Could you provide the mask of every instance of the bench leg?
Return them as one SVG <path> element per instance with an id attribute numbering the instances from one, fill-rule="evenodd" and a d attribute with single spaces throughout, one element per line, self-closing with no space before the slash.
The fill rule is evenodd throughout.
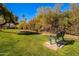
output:
<path id="1" fill-rule="evenodd" d="M 52 45 L 52 41 L 53 40 L 49 39 L 51 45 Z"/>

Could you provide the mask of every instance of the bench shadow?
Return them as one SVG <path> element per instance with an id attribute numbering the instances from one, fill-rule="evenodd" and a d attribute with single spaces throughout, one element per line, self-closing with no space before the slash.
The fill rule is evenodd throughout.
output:
<path id="1" fill-rule="evenodd" d="M 57 44 L 64 45 L 73 45 L 75 42 L 75 40 L 63 40 L 65 41 L 62 40 L 56 43 L 59 43 Z"/>
<path id="2" fill-rule="evenodd" d="M 65 40 L 65 42 L 68 42 L 64 45 L 73 45 L 75 42 L 75 40 Z"/>

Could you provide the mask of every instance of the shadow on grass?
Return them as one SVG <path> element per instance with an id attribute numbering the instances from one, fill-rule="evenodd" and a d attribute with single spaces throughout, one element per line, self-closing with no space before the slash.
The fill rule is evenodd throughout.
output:
<path id="1" fill-rule="evenodd" d="M 41 34 L 37 32 L 35 32 L 26 31 L 24 32 L 20 32 L 16 34 L 23 35 L 32 35 Z"/>
<path id="2" fill-rule="evenodd" d="M 60 41 L 58 41 L 57 44 L 58 47 L 62 47 L 68 45 L 72 45 L 76 42 L 73 40 L 63 40 L 65 41 L 62 40 Z"/>
<path id="3" fill-rule="evenodd" d="M 73 45 L 75 42 L 75 40 L 65 40 L 66 44 L 64 45 Z"/>
<path id="4" fill-rule="evenodd" d="M 75 42 L 75 40 L 66 40 L 62 41 L 63 40 L 56 42 L 61 45 L 73 45 Z"/>
<path id="5" fill-rule="evenodd" d="M 21 35 L 32 35 L 41 34 L 37 32 L 26 31 L 22 31 L 14 32 L 10 31 L 9 33 L 9 31 L 5 31 L 1 30 L 0 32 L 8 33 Z"/>

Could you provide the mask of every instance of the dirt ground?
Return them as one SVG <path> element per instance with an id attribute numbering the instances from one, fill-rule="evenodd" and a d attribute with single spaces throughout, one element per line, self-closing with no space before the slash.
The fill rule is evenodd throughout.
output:
<path id="1" fill-rule="evenodd" d="M 51 44 L 49 42 L 45 42 L 44 45 L 46 47 L 49 49 L 56 51 L 58 51 L 59 48 L 60 50 L 59 46 L 58 48 L 56 44 L 49 45 Z M 63 38 L 67 38 L 73 40 L 78 40 L 79 38 L 79 36 L 71 35 L 65 34 L 65 37 Z M 55 34 L 47 33 L 49 32 L 45 32 L 40 35 L 51 35 L 55 36 Z"/>
<path id="2" fill-rule="evenodd" d="M 75 39 L 79 39 L 79 36 L 72 35 L 66 34 L 65 33 L 65 38 L 69 38 L 74 40 Z M 51 35 L 55 36 L 56 35 L 48 32 L 44 32 L 40 35 Z"/>

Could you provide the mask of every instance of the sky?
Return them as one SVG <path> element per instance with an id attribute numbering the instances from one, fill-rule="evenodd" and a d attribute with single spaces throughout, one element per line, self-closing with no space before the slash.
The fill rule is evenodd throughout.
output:
<path id="1" fill-rule="evenodd" d="M 48 7 L 53 8 L 55 5 L 55 3 L 4 3 L 4 5 L 16 15 L 18 16 L 19 21 L 22 20 L 22 15 L 25 15 L 26 19 L 29 20 L 33 18 L 37 12 L 37 9 L 41 7 Z M 68 3 L 63 3 L 62 8 L 61 6 L 61 11 L 68 10 L 70 7 Z"/>

